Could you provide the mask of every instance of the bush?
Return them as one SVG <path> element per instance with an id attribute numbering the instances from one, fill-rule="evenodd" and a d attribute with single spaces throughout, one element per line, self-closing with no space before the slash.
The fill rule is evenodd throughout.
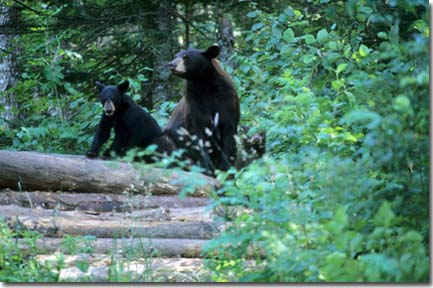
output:
<path id="1" fill-rule="evenodd" d="M 229 228 L 207 246 L 206 252 L 211 258 L 207 266 L 214 271 L 216 281 L 306 281 L 427 282 L 429 278 L 428 233 L 428 76 L 428 47 L 427 8 L 424 3 L 404 2 L 385 4 L 348 1 L 315 6 L 315 12 L 290 8 L 278 14 L 255 10 L 247 14 L 255 20 L 245 45 L 254 48 L 245 56 L 237 55 L 236 81 L 241 90 L 241 97 L 247 121 L 261 125 L 268 131 L 268 157 L 233 175 L 234 180 L 226 180 L 215 205 L 244 207 Z M 357 29 L 348 30 L 346 24 L 353 21 Z M 256 264 L 252 266 L 245 255 L 250 255 Z M 409 28 L 401 26 L 399 22 L 411 22 Z M 231 178 L 221 174 L 221 179 Z"/>

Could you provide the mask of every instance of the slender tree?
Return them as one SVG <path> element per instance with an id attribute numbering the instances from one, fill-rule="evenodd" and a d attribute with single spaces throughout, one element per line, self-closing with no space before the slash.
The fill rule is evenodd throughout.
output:
<path id="1" fill-rule="evenodd" d="M 165 101 L 173 99 L 173 90 L 171 86 L 172 85 L 168 80 L 170 73 L 165 64 L 168 63 L 173 56 L 173 52 L 176 48 L 175 42 L 173 36 L 174 25 L 173 21 L 173 17 L 170 11 L 172 11 L 172 0 L 159 0 L 157 8 L 158 12 L 155 16 L 155 24 L 156 28 L 155 39 L 153 64 L 152 93 L 153 99 L 158 101 L 162 100 Z"/>
<path id="2" fill-rule="evenodd" d="M 18 49 L 14 47 L 13 43 L 16 37 L 12 29 L 18 22 L 19 14 L 17 9 L 11 5 L 10 7 L 3 5 L 5 6 L 0 6 L 0 26 L 4 32 L 0 40 L 0 53 L 3 55 L 0 58 L 0 93 L 2 94 L 0 98 L 0 107 L 3 107 L 3 111 L 1 111 L 0 118 L 4 120 L 4 124 L 8 129 L 15 119 L 14 109 L 17 104 L 15 100 L 14 93 L 10 92 L 9 88 L 13 88 L 17 81 L 16 72 L 17 74 L 17 63 L 16 61 Z"/>

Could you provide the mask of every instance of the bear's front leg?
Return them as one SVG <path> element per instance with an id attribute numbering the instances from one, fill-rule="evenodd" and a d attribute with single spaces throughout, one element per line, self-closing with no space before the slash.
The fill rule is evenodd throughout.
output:
<path id="1" fill-rule="evenodd" d="M 105 150 L 103 154 L 103 158 L 106 159 L 110 158 L 112 152 L 119 156 L 123 156 L 124 154 L 124 149 L 121 148 L 125 146 L 123 142 L 122 143 L 122 138 L 123 140 L 125 136 L 122 137 L 121 133 L 115 132 L 115 135 L 113 143 L 110 146 L 110 147 Z"/>
<path id="2" fill-rule="evenodd" d="M 236 130 L 233 125 L 225 125 L 222 129 L 222 142 L 221 140 L 222 148 L 220 161 L 217 168 L 221 170 L 228 170 L 235 163 L 237 150 L 236 147 L 236 143 L 234 137 Z"/>
<path id="3" fill-rule="evenodd" d="M 96 130 L 92 144 L 90 149 L 86 152 L 86 156 L 89 158 L 96 158 L 98 155 L 101 146 L 108 140 L 110 135 L 111 129 L 113 127 L 113 123 L 112 119 L 108 118 L 104 113 L 101 118 L 101 120 Z"/>
<path id="4" fill-rule="evenodd" d="M 208 145 L 210 144 L 209 137 L 212 135 L 206 135 L 210 132 L 205 131 L 210 131 L 210 127 L 211 127 L 210 123 L 206 122 L 206 118 L 197 117 L 192 123 L 192 129 L 193 138 L 196 138 L 192 142 L 192 148 L 196 151 L 195 154 L 197 154 L 200 165 L 203 168 L 211 175 L 215 169 L 210 157 L 208 150 Z"/>

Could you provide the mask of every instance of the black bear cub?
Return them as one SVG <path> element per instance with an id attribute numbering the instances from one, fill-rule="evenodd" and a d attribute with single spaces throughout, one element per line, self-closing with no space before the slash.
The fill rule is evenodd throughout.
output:
<path id="1" fill-rule="evenodd" d="M 253 160 L 258 159 L 262 157 L 266 151 L 266 133 L 263 131 L 257 131 L 250 134 L 251 126 L 241 125 L 239 131 L 241 148 L 239 152 L 236 160 L 235 167 L 239 170 L 249 165 Z"/>
<path id="2" fill-rule="evenodd" d="M 129 86 L 129 82 L 125 81 L 117 86 L 105 85 L 96 81 L 97 87 L 100 93 L 100 100 L 103 106 L 103 112 L 102 117 L 96 131 L 92 145 L 90 149 L 85 155 L 90 158 L 97 157 L 101 146 L 109 139 L 111 131 L 114 127 L 115 138 L 112 144 L 103 154 L 104 157 L 109 157 L 112 151 L 117 155 L 124 156 L 127 150 L 136 147 L 145 148 L 151 144 L 159 141 L 162 134 L 162 130 L 154 118 L 133 101 L 134 100 L 125 94 Z"/>
<path id="3" fill-rule="evenodd" d="M 198 162 L 211 174 L 215 169 L 226 170 L 235 164 L 236 156 L 236 148 L 235 137 L 240 116 L 239 99 L 232 80 L 221 68 L 216 58 L 221 50 L 216 44 L 203 51 L 191 49 L 179 52 L 174 60 L 167 64 L 172 73 L 186 80 L 185 94 L 173 113 L 165 131 L 172 137 L 177 147 L 186 149 L 193 162 Z M 186 138 L 184 131 L 188 134 Z"/>

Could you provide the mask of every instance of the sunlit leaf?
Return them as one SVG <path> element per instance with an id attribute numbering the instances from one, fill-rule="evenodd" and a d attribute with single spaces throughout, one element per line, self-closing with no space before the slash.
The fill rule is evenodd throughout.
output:
<path id="1" fill-rule="evenodd" d="M 361 44 L 359 48 L 359 52 L 361 56 L 361 57 L 365 57 L 369 55 L 369 51 L 370 52 L 368 47 L 363 44 Z"/>

